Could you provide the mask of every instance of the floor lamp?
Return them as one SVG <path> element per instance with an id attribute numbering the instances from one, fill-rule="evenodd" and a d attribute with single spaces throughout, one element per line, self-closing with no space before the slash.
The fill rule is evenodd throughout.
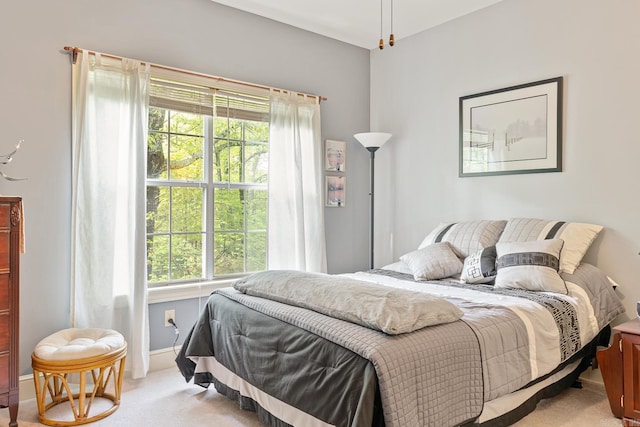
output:
<path id="1" fill-rule="evenodd" d="M 374 269 L 374 168 L 375 152 L 388 141 L 391 136 L 389 133 L 372 132 L 354 134 L 354 136 L 370 153 L 370 231 L 369 235 L 370 255 L 370 269 Z"/>

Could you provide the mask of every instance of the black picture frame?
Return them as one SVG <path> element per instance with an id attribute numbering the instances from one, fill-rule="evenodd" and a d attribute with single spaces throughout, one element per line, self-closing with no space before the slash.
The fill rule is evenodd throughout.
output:
<path id="1" fill-rule="evenodd" d="M 554 172 L 562 172 L 563 76 L 465 96 L 459 98 L 459 177 L 465 177 Z"/>

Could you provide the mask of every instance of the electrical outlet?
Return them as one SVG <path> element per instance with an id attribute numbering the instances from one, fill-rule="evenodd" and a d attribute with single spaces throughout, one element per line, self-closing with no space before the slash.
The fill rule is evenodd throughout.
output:
<path id="1" fill-rule="evenodd" d="M 176 322 L 175 311 L 175 309 L 171 309 L 169 310 L 165 310 L 165 317 L 164 315 L 165 323 L 164 321 L 165 327 L 167 327 L 174 326 L 169 323 L 169 319 L 173 319 L 174 322 Z"/>

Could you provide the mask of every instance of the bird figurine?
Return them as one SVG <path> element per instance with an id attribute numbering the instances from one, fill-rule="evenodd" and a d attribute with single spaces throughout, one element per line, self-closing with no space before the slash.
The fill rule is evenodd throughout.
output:
<path id="1" fill-rule="evenodd" d="M 20 140 L 13 151 L 8 154 L 4 155 L 0 155 L 0 164 L 3 165 L 9 164 L 13 160 L 13 156 L 17 153 L 20 147 L 24 140 Z M 6 180 L 11 181 L 17 181 L 24 180 L 27 178 L 16 178 L 6 175 L 4 172 L 0 171 L 0 176 Z"/>

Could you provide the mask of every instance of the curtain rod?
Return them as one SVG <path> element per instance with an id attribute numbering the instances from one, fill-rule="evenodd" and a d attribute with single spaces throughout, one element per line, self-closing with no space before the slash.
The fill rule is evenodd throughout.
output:
<path id="1" fill-rule="evenodd" d="M 195 76 L 209 78 L 213 79 L 217 81 L 226 82 L 255 88 L 278 91 L 282 93 L 290 93 L 293 91 L 255 84 L 236 80 L 189 71 L 182 69 L 167 66 L 141 61 L 144 64 L 148 64 L 152 67 L 164 70 L 172 71 Z M 77 54 L 84 51 L 83 49 L 75 47 L 65 46 L 64 49 L 67 53 L 71 54 L 73 64 L 75 64 L 77 60 Z M 319 102 L 323 101 L 327 101 L 328 98 L 312 94 L 300 93 L 301 96 L 308 96 L 313 98 L 317 98 Z M 102 56 L 113 59 L 119 60 L 126 59 L 124 57 L 108 54 L 100 53 Z M 87 50 L 88 54 L 96 55 L 96 52 Z"/>

